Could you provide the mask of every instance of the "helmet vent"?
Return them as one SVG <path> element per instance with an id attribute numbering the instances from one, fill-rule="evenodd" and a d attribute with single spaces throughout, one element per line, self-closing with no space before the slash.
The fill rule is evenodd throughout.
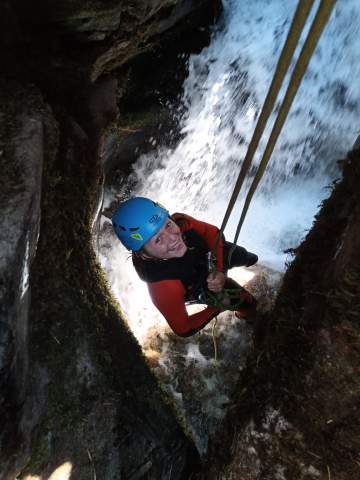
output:
<path id="1" fill-rule="evenodd" d="M 139 230 L 139 227 L 135 227 L 137 228 L 131 228 L 128 230 L 132 231 L 136 231 Z"/>
<path id="2" fill-rule="evenodd" d="M 119 228 L 124 231 L 126 231 L 126 228 L 120 225 L 119 224 Z"/>

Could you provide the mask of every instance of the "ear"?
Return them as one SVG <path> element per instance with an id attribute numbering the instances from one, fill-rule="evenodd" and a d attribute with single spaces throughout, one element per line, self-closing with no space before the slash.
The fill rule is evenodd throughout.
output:
<path id="1" fill-rule="evenodd" d="M 135 255 L 144 260 L 148 260 L 153 258 L 152 256 L 147 253 L 145 247 L 142 247 L 138 252 L 137 251 Z"/>

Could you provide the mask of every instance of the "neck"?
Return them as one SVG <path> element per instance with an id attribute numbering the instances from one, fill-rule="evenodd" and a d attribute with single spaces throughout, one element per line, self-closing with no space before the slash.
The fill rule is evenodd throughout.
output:
<path id="1" fill-rule="evenodd" d="M 156 261 L 165 261 L 169 259 L 164 259 L 152 256 L 143 251 L 140 252 L 135 252 L 135 256 L 136 256 L 141 259 L 147 261 L 151 261 L 149 260 Z"/>

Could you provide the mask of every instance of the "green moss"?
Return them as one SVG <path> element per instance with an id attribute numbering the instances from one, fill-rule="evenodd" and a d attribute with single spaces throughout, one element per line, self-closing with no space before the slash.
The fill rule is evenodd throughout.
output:
<path id="1" fill-rule="evenodd" d="M 112 136 L 119 145 L 127 137 L 132 134 L 139 132 L 148 127 L 156 127 L 166 120 L 166 117 L 162 110 L 155 106 L 153 106 L 143 111 L 134 111 L 121 116 L 121 120 L 119 123 L 115 122 L 107 128 L 106 133 L 107 134 Z"/>

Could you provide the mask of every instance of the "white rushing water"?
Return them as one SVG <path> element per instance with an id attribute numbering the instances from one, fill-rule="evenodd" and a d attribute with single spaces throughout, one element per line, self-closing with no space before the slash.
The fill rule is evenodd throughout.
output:
<path id="1" fill-rule="evenodd" d="M 157 198 L 172 211 L 184 210 L 212 223 L 220 224 L 255 125 L 256 119 L 264 99 L 297 2 L 287 1 L 226 2 L 225 28 L 215 36 L 210 46 L 200 55 L 191 57 L 189 76 L 184 85 L 184 102 L 187 108 L 182 123 L 183 139 L 174 150 L 160 149 L 139 159 L 134 172 L 140 185 L 135 193 Z M 314 56 L 256 196 L 250 210 L 240 239 L 243 244 L 258 252 L 262 263 L 281 269 L 284 264 L 283 250 L 297 245 L 311 223 L 319 202 L 326 194 L 323 189 L 336 172 L 336 162 L 351 146 L 359 130 L 359 109 L 360 87 L 359 76 L 359 2 L 344 1 L 339 2 Z M 234 213 L 226 233 L 229 238 L 233 237 L 235 223 L 238 218 L 245 191 L 240 198 L 238 211 Z"/>
<path id="2" fill-rule="evenodd" d="M 159 201 L 172 212 L 182 211 L 214 224 L 220 225 L 268 88 L 297 3 L 293 0 L 224 1 L 224 15 L 209 47 L 189 58 L 189 75 L 185 82 L 182 104 L 179 108 L 181 139 L 173 149 L 160 145 L 149 154 L 140 157 L 134 167 L 131 195 L 143 195 Z M 359 134 L 360 102 L 360 0 L 339 0 L 312 59 L 267 169 L 251 205 L 238 242 L 259 255 L 260 264 L 282 272 L 286 258 L 284 250 L 297 246 L 311 225 L 319 205 L 329 192 L 326 188 L 338 175 L 336 160 L 343 158 Z M 191 429 L 200 453 L 206 453 L 208 436 L 215 432 L 232 398 L 233 389 L 251 346 L 251 336 L 246 325 L 229 313 L 220 315 L 218 333 L 220 363 L 214 368 L 211 331 L 210 325 L 194 337 L 178 340 L 170 334 L 166 322 L 151 303 L 145 283 L 138 279 L 128 254 L 115 237 L 109 220 L 102 215 L 99 255 L 113 292 L 127 317 L 131 328 L 154 366 L 154 370 L 178 404 Z M 232 240 L 246 190 L 241 194 L 225 233 Z M 127 195 L 123 186 L 105 192 L 104 208 Z M 242 283 L 250 279 L 256 270 L 233 269 L 230 275 Z M 271 119 L 259 149 L 261 154 L 274 118 Z M 255 164 L 260 161 L 257 154 Z"/>

